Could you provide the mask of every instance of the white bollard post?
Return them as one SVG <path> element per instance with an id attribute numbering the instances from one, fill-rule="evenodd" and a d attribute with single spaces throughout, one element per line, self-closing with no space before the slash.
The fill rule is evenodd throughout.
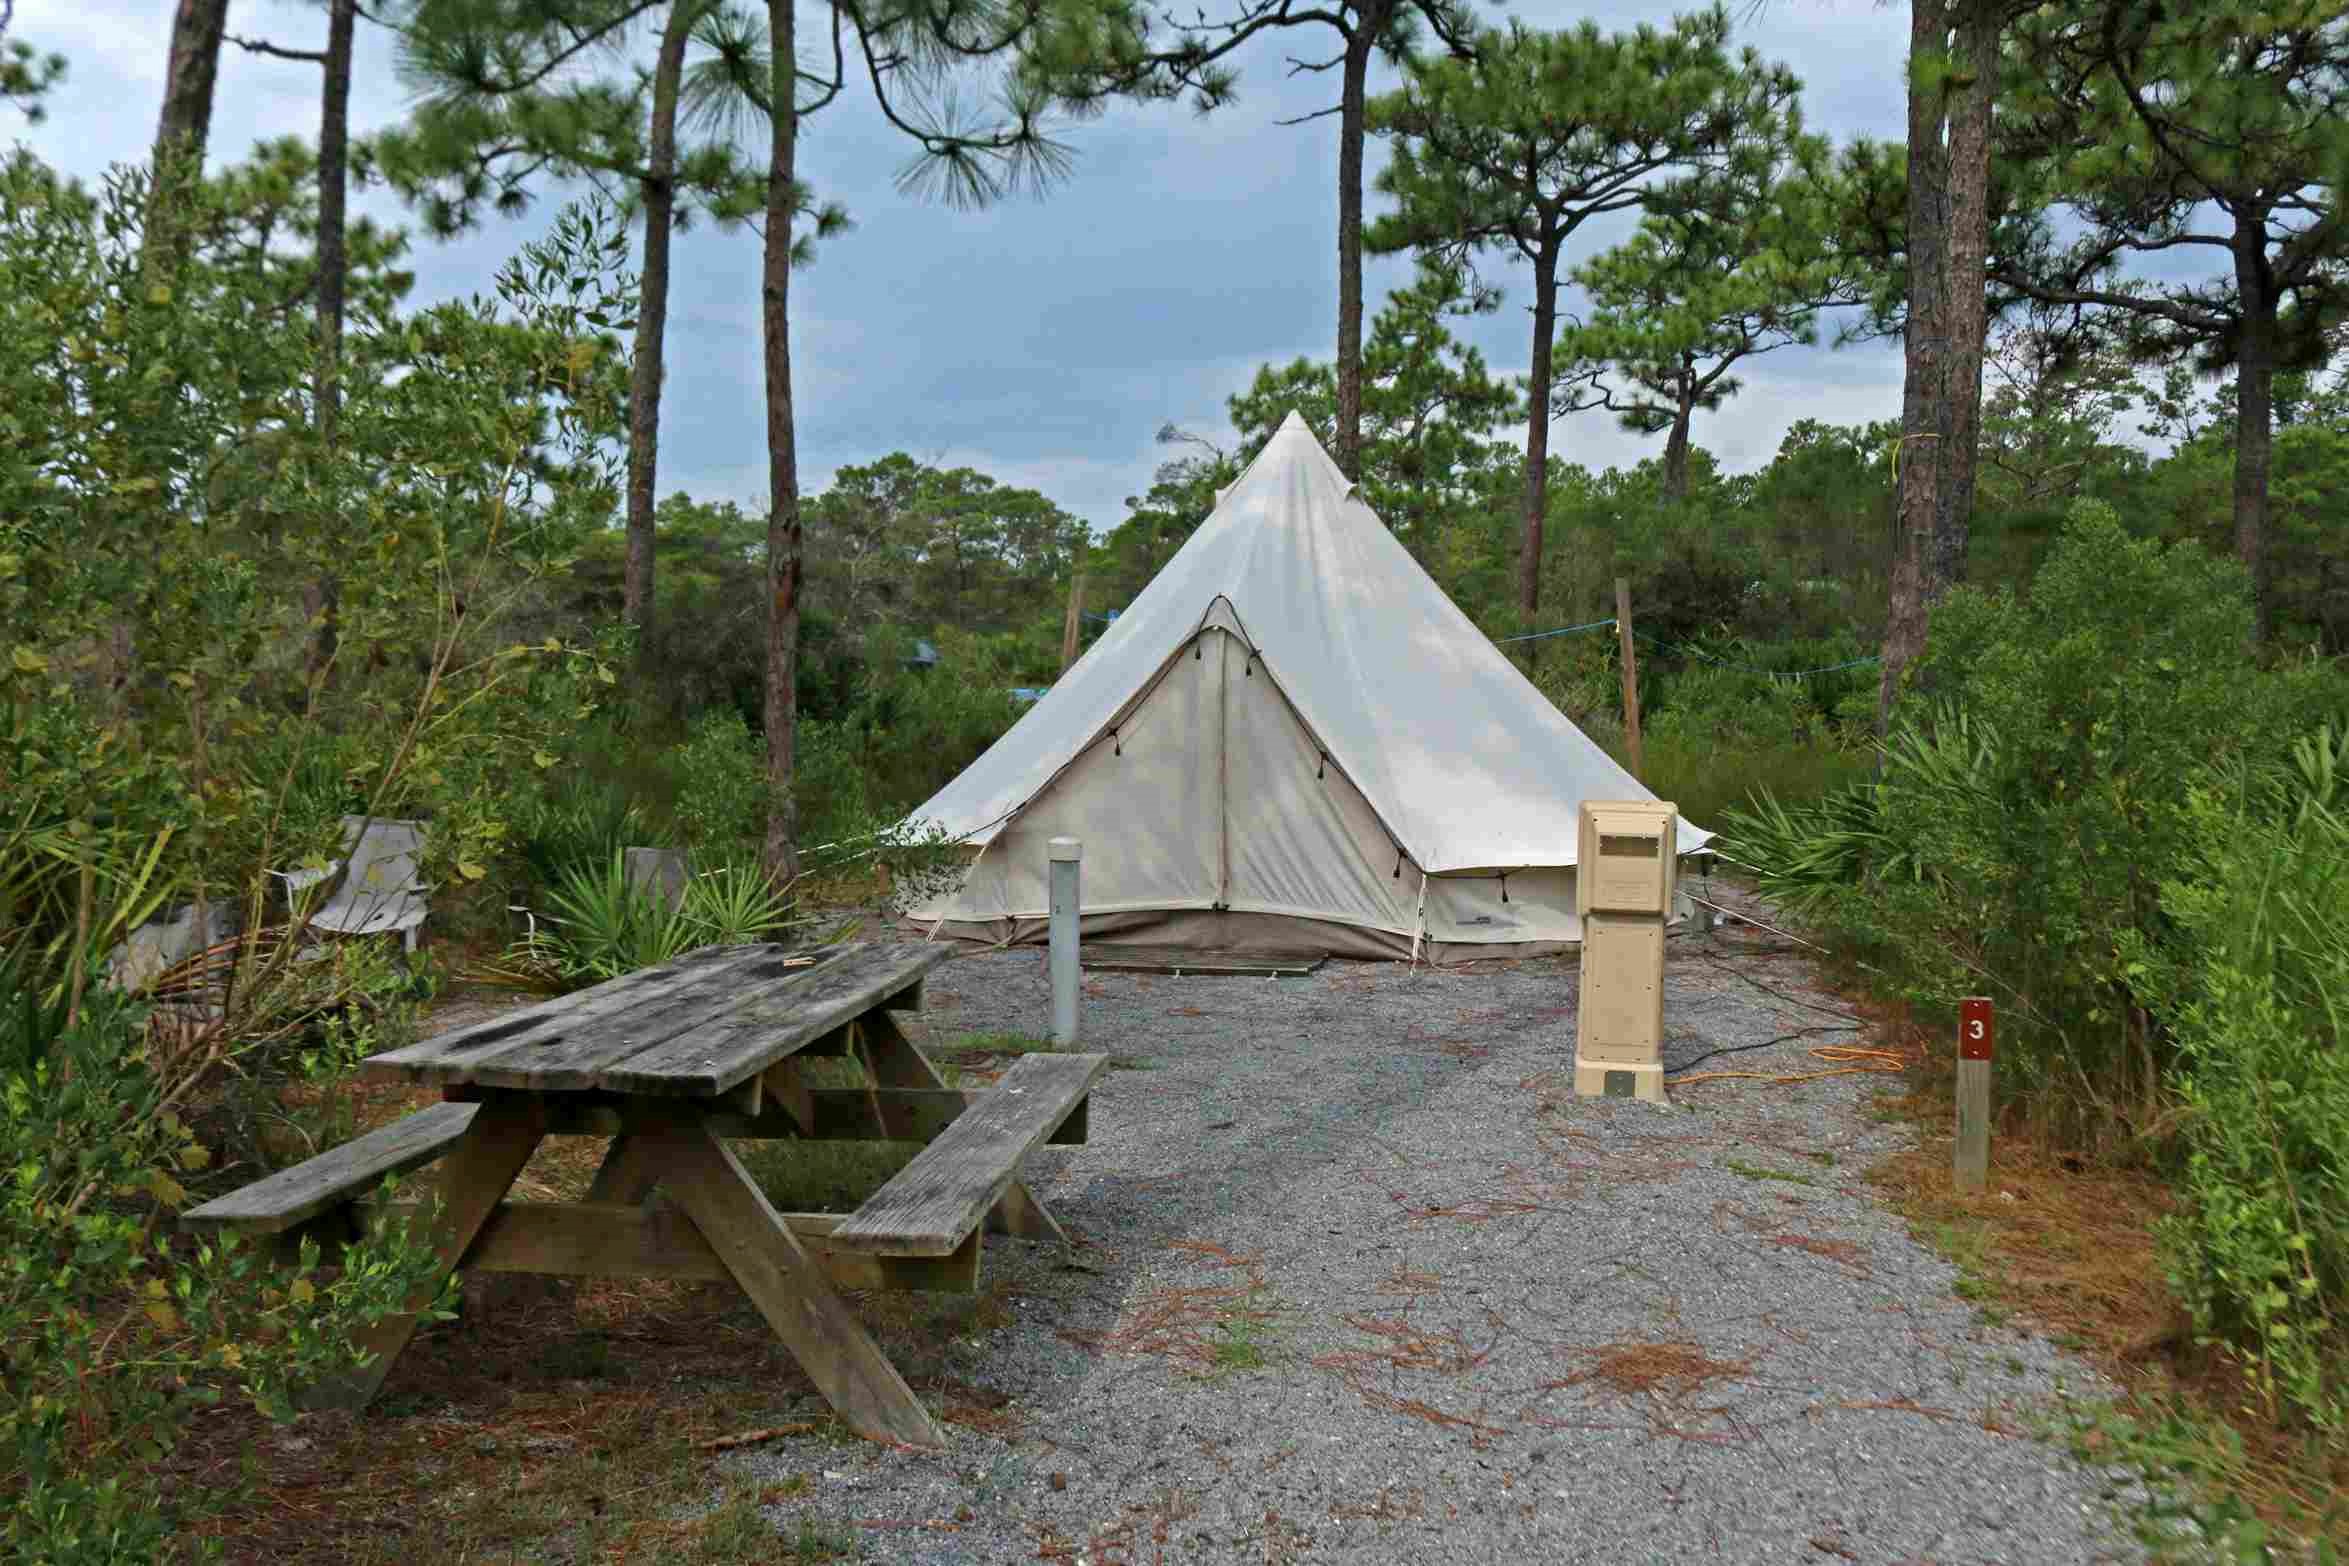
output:
<path id="1" fill-rule="evenodd" d="M 1079 881 L 1081 842 L 1076 838 L 1056 837 L 1049 841 L 1049 965 L 1051 982 L 1053 1042 L 1061 1048 L 1072 1048 L 1078 1041 L 1078 1009 L 1080 982 L 1079 941 Z"/>

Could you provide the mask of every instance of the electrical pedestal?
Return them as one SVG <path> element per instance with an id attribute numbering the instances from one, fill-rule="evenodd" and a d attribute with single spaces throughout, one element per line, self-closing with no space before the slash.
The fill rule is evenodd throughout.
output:
<path id="1" fill-rule="evenodd" d="M 1665 923 L 1675 890 L 1677 806 L 1661 801 L 1585 802 L 1580 806 L 1577 897 L 1582 933 L 1574 1083 L 1577 1094 L 1666 1101 L 1661 1057 Z"/>

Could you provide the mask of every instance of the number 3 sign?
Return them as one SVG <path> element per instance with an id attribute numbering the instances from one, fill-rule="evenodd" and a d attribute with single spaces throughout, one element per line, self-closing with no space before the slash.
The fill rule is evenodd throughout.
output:
<path id="1" fill-rule="evenodd" d="M 1975 997 L 1962 1000 L 1960 1008 L 1960 1059 L 1990 1061 L 1993 1057 L 1995 1028 L 1992 1002 L 1989 998 Z"/>

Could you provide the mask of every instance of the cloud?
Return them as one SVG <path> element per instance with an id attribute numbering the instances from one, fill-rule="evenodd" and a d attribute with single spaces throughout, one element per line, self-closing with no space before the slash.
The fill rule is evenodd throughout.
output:
<path id="1" fill-rule="evenodd" d="M 1170 453 L 1153 439 L 1166 420 L 1228 439 L 1222 404 L 1262 363 L 1331 355 L 1335 322 L 1335 123 L 1276 124 L 1334 101 L 1335 76 L 1288 76 L 1284 57 L 1312 53 L 1327 36 L 1298 32 L 1257 43 L 1240 57 L 1240 100 L 1204 121 L 1182 105 L 1127 106 L 1064 132 L 1077 157 L 1070 179 L 1043 201 L 1016 199 L 974 214 L 913 203 L 895 188 L 908 146 L 854 90 L 806 126 L 801 172 L 823 198 L 845 202 L 858 224 L 794 278 L 793 366 L 804 488 L 818 489 L 833 469 L 900 451 L 967 464 L 1042 491 L 1104 530 Z M 676 257 L 661 449 L 663 489 L 763 505 L 765 478 L 757 236 L 701 227 L 680 237 Z M 26 135 L 40 155 L 85 178 L 148 152 L 170 31 L 168 7 L 99 0 L 19 14 L 17 31 L 72 61 L 49 121 Z M 1741 38 L 1802 75 L 1810 125 L 1836 136 L 1901 136 L 1906 13 L 1864 0 L 1783 0 L 1763 10 L 1738 9 Z M 1746 395 L 1698 424 L 1698 438 L 1737 470 L 1765 462 L 1793 416 L 1864 419 L 1897 404 L 1897 363 L 1888 381 L 1883 350 L 1789 350 L 1754 368 Z M 316 134 L 316 69 L 247 55 L 226 50 L 212 139 L 214 162 L 239 157 L 261 137 Z M 526 217 L 447 244 L 417 238 L 418 303 L 484 289 L 502 259 L 544 230 L 566 193 L 548 190 Z M 353 97 L 356 131 L 395 123 L 411 98 L 393 71 L 389 35 L 362 22 Z M 1477 14 L 1536 26 L 1664 24 L 1689 0 L 1570 6 L 1559 0 L 1527 0 Z M 1527 360 L 1523 269 L 1493 265 L 1507 307 L 1466 329 L 1499 374 Z M 1634 462 L 1661 449 L 1595 415 L 1560 423 L 1556 440 L 1578 462 Z M 233 26 L 293 47 L 317 48 L 325 18 L 312 6 L 245 4 Z M 1370 312 L 1410 268 L 1391 259 L 1369 266 Z M 374 190 L 356 204 L 381 222 L 407 221 L 396 202 Z M 1577 261 L 1611 237 L 1596 225 L 1578 241 Z"/>

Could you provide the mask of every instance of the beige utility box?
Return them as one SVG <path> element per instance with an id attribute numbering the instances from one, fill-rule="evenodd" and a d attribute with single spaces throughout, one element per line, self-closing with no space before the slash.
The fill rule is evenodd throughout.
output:
<path id="1" fill-rule="evenodd" d="M 1578 1095 L 1626 1096 L 1663 1102 L 1662 1038 L 1664 933 L 1674 894 L 1677 812 L 1671 802 L 1585 802 L 1580 809 L 1576 898 L 1582 930 L 1575 1080 Z"/>
<path id="2" fill-rule="evenodd" d="M 1609 802 L 1585 801 L 1580 809 L 1577 878 L 1577 912 L 1586 918 L 1594 913 L 1668 914 L 1675 888 L 1677 806 L 1663 801 Z"/>

